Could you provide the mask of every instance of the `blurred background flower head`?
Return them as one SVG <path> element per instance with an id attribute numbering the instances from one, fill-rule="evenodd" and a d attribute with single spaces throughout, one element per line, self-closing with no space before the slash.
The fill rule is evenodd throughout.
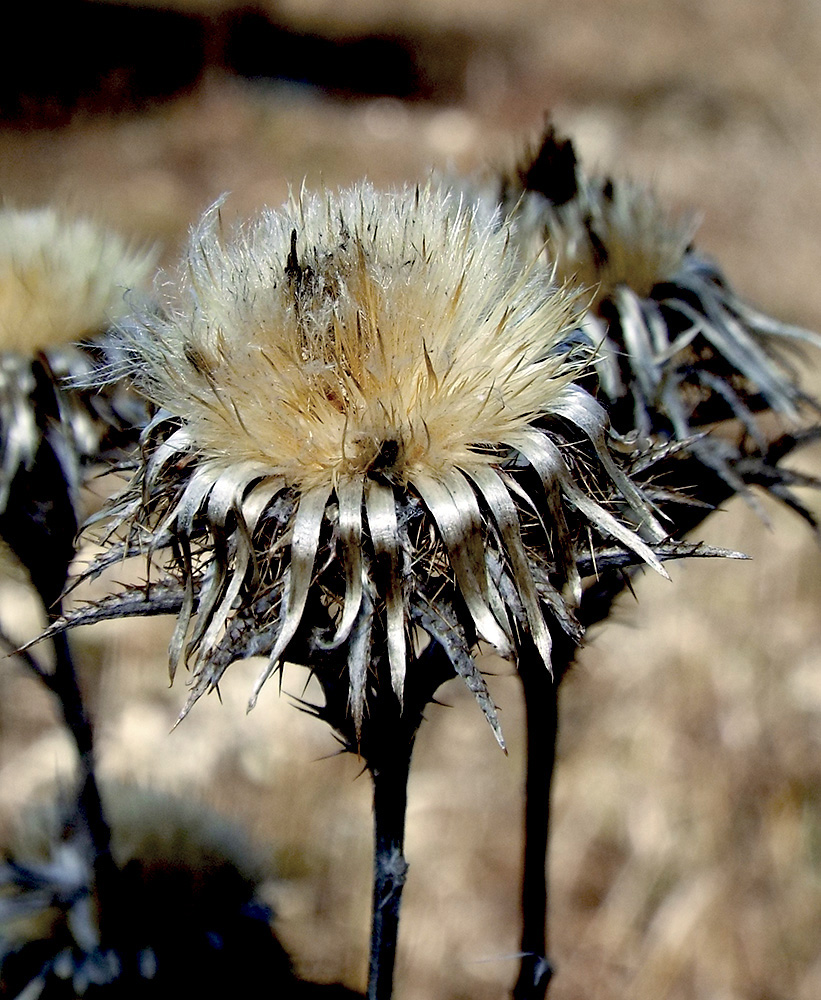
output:
<path id="1" fill-rule="evenodd" d="M 355 997 L 341 987 L 326 987 L 299 981 L 272 927 L 273 913 L 264 899 L 264 888 L 275 876 L 241 826 L 195 800 L 117 782 L 105 789 L 106 812 L 112 823 L 113 851 L 117 864 L 116 911 L 107 914 L 111 932 L 101 944 L 98 909 L 82 825 L 62 797 L 32 806 L 20 818 L 8 858 L 0 863 L 0 960 L 3 969 L 0 997 L 16 997 L 173 997 L 186 988 L 210 995 L 235 989 L 238 974 L 260 976 L 278 996 L 286 998 Z"/>
<path id="2" fill-rule="evenodd" d="M 623 177 L 588 173 L 577 159 L 573 143 L 548 126 L 540 141 L 501 182 L 501 197 L 524 245 L 544 248 L 560 279 L 593 290 L 589 309 L 581 324 L 590 345 L 595 347 L 596 390 L 619 433 L 680 442 L 701 465 L 708 482 L 715 472 L 732 492 L 739 492 L 764 514 L 747 486 L 754 481 L 797 509 L 815 526 L 815 519 L 789 487 L 812 484 L 810 480 L 777 467 L 777 449 L 767 454 L 775 434 L 773 415 L 794 431 L 819 408 L 802 383 L 802 368 L 810 356 L 806 346 L 821 347 L 821 336 L 768 315 L 738 296 L 718 266 L 693 244 L 696 228 L 692 213 L 674 213 L 662 204 L 652 188 Z M 703 430 L 723 422 L 722 431 L 704 436 Z M 704 499 L 717 504 L 724 497 L 704 495 Z"/>
<path id="3" fill-rule="evenodd" d="M 69 383 L 88 374 L 96 362 L 93 342 L 128 311 L 126 291 L 147 285 L 157 260 L 154 252 L 132 249 L 124 238 L 87 218 L 75 217 L 52 208 L 16 209 L 6 207 L 0 213 L 0 424 L 4 449 L 0 469 L 0 505 L 4 505 L 11 484 L 19 469 L 32 467 L 43 437 L 47 438 L 59 461 L 66 482 L 75 493 L 79 485 L 81 463 L 97 459 L 106 433 L 146 419 L 134 397 L 116 389 L 104 395 L 88 394 Z"/>

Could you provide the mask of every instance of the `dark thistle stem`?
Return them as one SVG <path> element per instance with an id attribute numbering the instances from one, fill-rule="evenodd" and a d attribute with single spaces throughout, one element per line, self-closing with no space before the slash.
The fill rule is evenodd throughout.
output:
<path id="1" fill-rule="evenodd" d="M 560 673 L 552 678 L 535 651 L 531 649 L 519 661 L 519 672 L 523 686 L 526 720 L 525 838 L 522 877 L 522 926 L 520 971 L 513 993 L 514 1000 L 542 1000 L 545 996 L 553 971 L 547 956 L 547 936 L 548 886 L 546 863 L 549 836 L 550 794 L 555 758 L 558 717 L 558 684 Z M 561 652 L 572 659 L 572 643 L 568 640 Z M 561 658 L 555 650 L 554 663 Z"/>
<path id="2" fill-rule="evenodd" d="M 392 990 L 398 935 L 401 899 L 408 869 L 404 854 L 404 838 L 408 779 L 416 733 L 422 721 L 425 708 L 432 701 L 439 686 L 454 676 L 454 670 L 442 646 L 433 640 L 420 655 L 408 665 L 402 707 L 398 702 L 389 684 L 384 684 L 375 690 L 367 730 L 363 732 L 362 754 L 372 775 L 374 790 L 374 871 L 372 929 L 367 1000 L 390 1000 Z M 376 662 L 377 666 L 387 667 L 386 656 Z"/>
<path id="3" fill-rule="evenodd" d="M 111 852 L 111 831 L 105 815 L 96 776 L 93 728 L 84 704 L 66 634 L 62 633 L 53 637 L 55 652 L 55 670 L 45 681 L 58 699 L 66 725 L 77 748 L 79 763 L 79 780 L 78 811 L 90 839 L 94 877 L 94 891 L 97 899 L 101 934 L 105 934 L 117 906 L 117 884 L 118 871 Z"/>
<path id="4" fill-rule="evenodd" d="M 440 684 L 454 676 L 452 668 L 439 643 L 432 642 L 421 655 L 408 665 L 404 694 L 404 704 L 400 706 L 390 685 L 385 683 L 374 689 L 369 708 L 369 722 L 363 733 L 362 753 L 372 777 L 374 793 L 374 857 L 372 922 L 367 999 L 372 1000 L 391 1000 L 402 895 L 408 869 L 404 854 L 404 841 L 408 778 L 416 733 L 423 717 L 423 713 Z M 377 667 L 387 668 L 387 655 L 374 661 Z"/>
<path id="5" fill-rule="evenodd" d="M 513 993 L 514 1000 L 543 1000 L 553 971 L 546 957 L 548 898 L 546 863 L 549 835 L 550 793 L 555 762 L 559 685 L 572 666 L 578 647 L 566 634 L 553 629 L 553 680 L 549 677 L 535 651 L 521 658 L 519 668 L 524 693 L 527 735 L 525 829 L 522 893 L 522 928 L 520 972 Z M 693 497 L 699 504 L 671 505 L 668 511 L 675 528 L 672 536 L 680 538 L 696 529 L 714 510 L 733 496 L 736 490 L 716 472 L 705 467 L 697 456 L 675 459 L 666 469 L 665 485 L 671 490 Z M 629 587 L 634 569 L 607 569 L 585 585 L 577 617 L 584 630 L 607 619 L 618 596 Z M 747 485 L 759 485 L 766 489 L 785 475 L 777 464 L 803 444 L 816 439 L 817 430 L 804 435 L 785 435 L 772 442 L 764 454 L 739 461 L 736 470 Z M 812 522 L 803 508 L 797 512 Z"/>
<path id="6" fill-rule="evenodd" d="M 96 899 L 103 947 L 118 904 L 117 880 L 118 871 L 111 852 L 111 831 L 105 815 L 96 776 L 93 728 L 84 704 L 66 633 L 58 633 L 52 637 L 55 654 L 54 672 L 45 671 L 37 661 L 24 659 L 28 666 L 55 696 L 60 706 L 64 721 L 77 749 L 79 766 L 78 814 L 90 841 L 94 892 Z M 50 618 L 59 617 L 61 610 L 59 602 L 51 605 Z"/>
<path id="7" fill-rule="evenodd" d="M 374 863 L 372 927 L 367 998 L 371 1000 L 387 1000 L 391 997 L 397 945 L 401 899 L 408 868 L 404 855 L 404 837 L 408 778 L 414 738 L 404 738 L 399 725 L 398 739 L 386 740 L 379 755 L 379 761 L 369 763 L 374 789 Z"/>
<path id="8" fill-rule="evenodd" d="M 373 780 L 374 824 L 373 904 L 367 1000 L 391 1000 L 402 895 L 408 867 L 404 854 L 404 840 L 408 778 L 416 734 L 425 710 L 440 685 L 454 676 L 454 670 L 443 649 L 437 642 L 432 642 L 417 658 L 408 664 L 402 706 L 398 701 L 389 680 L 388 656 L 383 643 L 376 644 L 370 658 L 370 678 L 376 682 L 369 685 L 365 720 L 360 735 L 355 732 L 348 704 L 348 685 L 346 672 L 335 668 L 333 651 L 329 652 L 317 674 L 325 695 L 325 705 L 308 710 L 330 724 L 340 733 L 347 748 L 364 760 Z"/>
<path id="9" fill-rule="evenodd" d="M 78 815 L 84 825 L 90 841 L 94 879 L 94 892 L 97 899 L 101 933 L 105 933 L 112 914 L 116 912 L 118 871 L 111 852 L 111 832 L 105 814 L 96 777 L 93 729 L 84 704 L 66 633 L 61 631 L 52 637 L 55 654 L 54 671 L 48 671 L 29 653 L 20 653 L 21 659 L 55 696 L 59 704 L 63 719 L 77 749 L 79 766 Z M 52 606 L 51 618 L 58 618 L 61 612 L 59 603 Z M 5 645 L 10 643 L 4 634 L 1 639 Z"/>

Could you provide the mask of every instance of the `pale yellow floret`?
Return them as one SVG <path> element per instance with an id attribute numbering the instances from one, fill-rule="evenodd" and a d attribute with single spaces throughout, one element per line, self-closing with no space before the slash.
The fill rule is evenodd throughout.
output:
<path id="1" fill-rule="evenodd" d="M 551 354 L 574 317 L 575 297 L 545 287 L 545 276 L 523 266 L 498 220 L 482 220 L 436 186 L 387 194 L 363 186 L 338 195 L 301 196 L 280 213 L 266 212 L 232 243 L 224 241 L 217 209 L 210 212 L 196 232 L 188 257 L 184 296 L 162 320 L 150 320 L 138 346 L 145 360 L 142 383 L 153 400 L 183 418 L 203 457 L 230 463 L 249 459 L 300 488 L 379 471 L 402 484 L 418 473 L 485 463 L 486 453 L 550 408 L 576 371 Z"/>
<path id="2" fill-rule="evenodd" d="M 612 198 L 604 196 L 601 182 L 590 182 L 577 200 L 548 212 L 545 228 L 547 252 L 556 265 L 558 278 L 594 290 L 593 306 L 611 296 L 618 286 L 627 286 L 640 297 L 647 297 L 656 283 L 673 279 L 681 265 L 696 228 L 693 217 L 675 218 L 661 206 L 651 192 L 637 184 L 621 183 L 613 190 Z"/>
<path id="3" fill-rule="evenodd" d="M 153 255 L 143 252 L 135 252 L 117 235 L 103 230 L 87 219 L 65 219 L 54 209 L 0 210 L 0 350 L 28 353 L 78 341 L 100 332 L 127 312 L 125 290 L 146 284 L 154 265 Z"/>

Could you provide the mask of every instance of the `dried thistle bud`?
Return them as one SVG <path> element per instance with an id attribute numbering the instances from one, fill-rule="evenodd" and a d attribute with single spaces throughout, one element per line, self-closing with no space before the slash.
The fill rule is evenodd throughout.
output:
<path id="1" fill-rule="evenodd" d="M 364 185 L 339 194 L 301 195 L 280 211 L 268 211 L 227 237 L 215 206 L 193 232 L 173 296 L 161 312 L 124 325 L 118 340 L 134 378 L 159 413 L 144 437 L 144 464 L 111 515 L 126 539 L 88 570 L 92 574 L 124 554 L 150 551 L 162 567 L 156 584 L 74 614 L 70 622 L 176 609 L 179 618 L 170 651 L 172 673 L 182 655 L 194 665 L 191 702 L 218 682 L 232 659 L 260 654 L 268 658 L 251 700 L 284 658 L 310 665 L 328 691 L 344 677 L 348 716 L 359 740 L 374 692 L 391 688 L 402 703 L 407 674 L 426 642 L 439 646 L 475 694 L 501 741 L 495 711 L 471 653 L 481 638 L 506 657 L 531 641 L 550 670 L 551 622 L 578 636 L 571 607 L 580 590 L 576 558 L 599 538 L 615 541 L 660 570 L 660 563 L 645 540 L 664 536 L 650 509 L 608 450 L 604 411 L 572 381 L 580 374 L 564 343 L 577 318 L 577 299 L 523 264 L 507 228 L 433 184 L 388 194 Z M 605 498 L 614 496 L 633 522 L 621 521 Z"/>
<path id="2" fill-rule="evenodd" d="M 127 312 L 126 290 L 145 285 L 154 266 L 153 254 L 132 251 L 118 235 L 109 233 L 85 219 L 66 219 L 51 208 L 25 211 L 7 208 L 0 212 L 0 430 L 2 434 L 2 462 L 0 466 L 0 510 L 5 506 L 12 481 L 21 468 L 31 469 L 43 438 L 49 439 L 69 488 L 77 487 L 81 462 L 96 458 L 107 432 L 145 418 L 144 407 L 135 408 L 135 399 L 119 388 L 102 395 L 71 388 L 69 381 L 87 377 L 96 362 L 91 343 Z"/>

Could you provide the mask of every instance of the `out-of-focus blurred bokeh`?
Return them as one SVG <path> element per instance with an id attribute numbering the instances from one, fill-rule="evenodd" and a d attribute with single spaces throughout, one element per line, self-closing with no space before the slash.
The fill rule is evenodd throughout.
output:
<path id="1" fill-rule="evenodd" d="M 229 218 L 279 203 L 298 185 L 343 185 L 365 176 L 382 185 L 422 180 L 432 168 L 468 173 L 511 164 L 550 116 L 574 140 L 586 166 L 649 182 L 671 207 L 700 212 L 699 247 L 718 259 L 739 293 L 781 319 L 821 330 L 821 6 L 811 0 L 712 2 L 708 0 L 319 0 L 120 2 L 33 3 L 0 71 L 0 197 L 18 207 L 55 203 L 92 215 L 140 242 L 160 242 L 164 263 L 173 264 L 188 226 L 224 191 Z M 770 527 L 736 500 L 708 521 L 703 537 L 753 556 L 747 563 L 671 565 L 672 582 L 643 578 L 605 626 L 595 629 L 564 687 L 551 859 L 553 1000 L 812 1000 L 821 995 L 821 565 L 817 543 L 799 519 L 765 502 Z M 151 620 L 96 626 L 77 633 L 75 643 L 99 736 L 102 773 L 174 790 L 212 803 L 241 822 L 270 855 L 279 932 L 305 976 L 364 987 L 370 902 L 370 787 L 355 758 L 341 755 L 325 726 L 294 709 L 290 695 L 302 696 L 305 676 L 286 669 L 281 697 L 270 682 L 251 715 L 244 714 L 255 664 L 236 664 L 226 674 L 221 701 L 206 699 L 171 733 L 186 694 L 183 677 L 169 690 L 164 656 L 171 623 Z M 523 757 L 520 694 L 510 665 L 487 663 L 510 749 L 503 757 L 467 691 L 448 684 L 420 732 L 410 790 L 407 886 L 395 992 L 404 1000 L 494 1000 L 507 994 L 516 974 Z M 0 833 L 48 783 L 71 774 L 72 751 L 48 698 L 13 660 L 0 660 Z M 36 603 L 20 580 L 9 575 L 0 589 L 0 620 L 20 640 L 39 630 Z M 821 446 L 793 459 L 799 467 L 821 473 Z M 808 364 L 807 386 L 819 392 L 821 377 Z"/>

